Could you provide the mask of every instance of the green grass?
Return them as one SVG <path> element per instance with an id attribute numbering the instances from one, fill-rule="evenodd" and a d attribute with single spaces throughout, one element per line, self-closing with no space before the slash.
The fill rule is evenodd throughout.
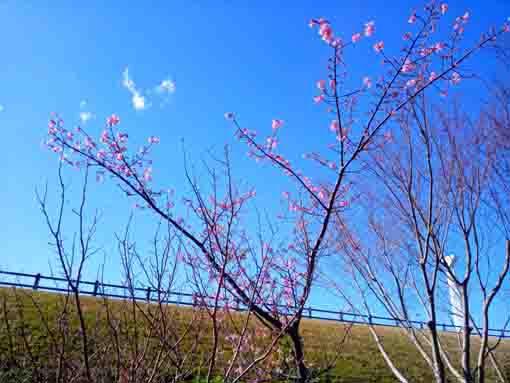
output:
<path id="1" fill-rule="evenodd" d="M 312 367 L 322 366 L 325 360 L 334 360 L 333 369 L 321 379 L 326 382 L 391 382 L 395 381 L 385 364 L 366 326 L 356 325 L 350 328 L 346 325 L 338 322 L 315 320 L 303 320 L 302 327 L 307 363 Z M 33 354 L 37 354 L 40 366 L 49 363 L 47 357 L 51 342 L 42 319 L 49 324 L 51 330 L 55 332 L 59 324 L 58 318 L 63 306 L 64 295 L 18 289 L 16 296 L 11 289 L 0 289 L 0 361 L 8 358 L 10 351 L 6 325 L 16 329 L 16 351 L 26 355 L 26 349 L 19 337 L 22 327 L 28 335 Z M 388 351 L 402 372 L 413 382 L 432 382 L 431 373 L 417 351 L 400 330 L 389 327 L 379 327 L 378 330 Z M 171 306 L 167 306 L 165 310 L 171 323 L 179 323 L 173 327 L 182 329 L 196 314 L 196 328 L 201 330 L 200 347 L 193 353 L 198 365 L 204 362 L 202 358 L 211 346 L 210 325 L 206 318 L 190 308 Z M 82 307 L 85 314 L 88 332 L 92 338 L 91 343 L 100 344 L 94 337 L 106 344 L 110 344 L 103 300 L 90 297 L 81 297 Z M 148 322 L 138 313 L 138 323 L 133 324 L 129 302 L 111 300 L 109 302 L 113 315 L 117 318 L 126 318 L 122 333 L 121 339 L 133 339 L 137 336 L 141 341 L 149 335 Z M 66 347 L 68 353 L 79 359 L 81 343 L 78 320 L 71 303 L 67 324 L 64 326 L 69 335 L 69 341 Z M 498 359 L 510 379 L 510 342 L 503 342 L 497 350 Z M 441 338 L 447 349 L 453 349 L 457 341 L 455 335 L 444 333 Z M 246 314 L 237 314 L 233 320 L 233 324 L 240 325 Z M 194 340 L 190 337 L 183 342 L 183 348 L 192 346 Z M 154 310 L 155 306 L 141 305 L 139 310 Z M 223 358 L 227 359 L 231 354 L 227 347 Z M 458 366 L 458 355 L 454 354 L 453 363 Z M 4 299 L 8 313 L 3 312 L 2 303 Z M 125 344 L 124 352 L 130 353 L 129 345 Z M 489 371 L 490 377 L 489 381 L 494 381 L 493 371 Z M 346 341 L 342 342 L 347 330 L 350 331 Z M 478 342 L 474 339 L 474 351 L 477 351 Z M 204 371 L 205 365 L 196 370 Z M 9 381 L 4 373 L 3 381 Z"/>

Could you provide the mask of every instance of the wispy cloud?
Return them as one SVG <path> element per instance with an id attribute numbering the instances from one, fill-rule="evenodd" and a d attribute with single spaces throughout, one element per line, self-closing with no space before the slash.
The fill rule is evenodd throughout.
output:
<path id="1" fill-rule="evenodd" d="M 79 117 L 82 124 L 84 124 L 86 123 L 94 117 L 94 115 L 89 111 L 85 110 L 87 107 L 87 102 L 84 100 L 83 99 L 80 103 L 80 110 Z"/>
<path id="2" fill-rule="evenodd" d="M 128 90 L 131 94 L 131 101 L 135 110 L 144 110 L 149 108 L 152 104 L 149 100 L 161 101 L 159 106 L 163 106 L 169 101 L 170 97 L 176 90 L 176 86 L 175 81 L 169 78 L 163 79 L 159 84 L 154 87 L 145 89 L 145 91 L 138 87 L 130 75 L 129 69 L 127 66 L 122 73 L 122 86 Z"/>
<path id="3" fill-rule="evenodd" d="M 162 79 L 161 83 L 154 88 L 154 91 L 156 95 L 160 100 L 160 106 L 162 107 L 170 101 L 170 97 L 176 90 L 176 86 L 174 81 L 168 78 L 163 80 Z"/>
<path id="4" fill-rule="evenodd" d="M 81 123 L 85 124 L 86 122 L 90 120 L 93 116 L 91 112 L 80 112 L 80 115 L 79 113 Z"/>
<path id="5" fill-rule="evenodd" d="M 132 97 L 132 103 L 135 110 L 144 110 L 149 106 L 146 102 L 145 98 L 136 87 L 135 82 L 130 78 L 129 73 L 128 67 L 122 72 L 122 85 L 131 93 Z"/>
<path id="6" fill-rule="evenodd" d="M 157 93 L 164 94 L 171 94 L 175 92 L 176 88 L 175 82 L 169 79 L 166 79 L 161 82 L 155 89 Z"/>

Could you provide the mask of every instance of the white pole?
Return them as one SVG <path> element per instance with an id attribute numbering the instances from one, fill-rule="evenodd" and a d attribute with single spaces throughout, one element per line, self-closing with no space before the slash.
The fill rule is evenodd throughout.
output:
<path id="1" fill-rule="evenodd" d="M 450 305 L 451 310 L 450 312 L 452 319 L 454 325 L 457 326 L 456 331 L 462 331 L 463 317 L 463 312 L 460 293 L 458 289 L 457 285 L 454 279 L 451 274 L 447 270 L 447 281 L 449 289 Z M 454 255 L 450 255 L 444 257 L 446 263 L 449 267 L 453 273 L 454 272 L 453 267 L 455 263 L 456 259 Z"/>

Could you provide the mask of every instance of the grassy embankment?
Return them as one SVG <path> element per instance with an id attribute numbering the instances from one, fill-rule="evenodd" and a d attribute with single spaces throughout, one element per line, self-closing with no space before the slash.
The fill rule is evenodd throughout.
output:
<path id="1" fill-rule="evenodd" d="M 325 359 L 337 357 L 330 374 L 331 378 L 323 381 L 352 382 L 394 382 L 365 325 L 357 325 L 352 327 L 345 343 L 341 343 L 347 329 L 347 325 L 335 322 L 315 320 L 303 320 L 302 328 L 308 363 L 317 366 Z M 30 350 L 39 365 L 44 365 L 51 337 L 47 331 L 55 331 L 58 325 L 62 330 L 62 321 L 58 321 L 63 305 L 63 295 L 18 289 L 15 295 L 11 289 L 0 289 L 0 363 L 12 356 L 12 343 L 19 352 L 27 354 L 27 343 L 20 337 L 23 333 L 30 344 Z M 432 378 L 425 364 L 409 341 L 397 329 L 388 327 L 377 328 L 389 352 L 394 358 L 402 372 L 414 382 L 431 382 Z M 113 344 L 109 339 L 104 300 L 90 297 L 82 297 L 82 306 L 85 316 L 91 344 Z M 74 307 L 71 299 L 66 327 L 68 355 L 75 353 L 76 358 L 80 359 L 80 336 L 78 319 L 74 312 Z M 181 352 L 186 353 L 185 347 L 190 347 L 196 339 L 200 338 L 199 347 L 193 352 L 197 364 L 203 362 L 202 356 L 207 354 L 207 349 L 211 347 L 209 322 L 205 320 L 201 323 L 198 314 L 196 321 L 202 325 L 201 334 L 195 338 L 191 337 L 182 343 Z M 111 300 L 107 302 L 111 315 L 119 320 L 132 321 L 132 310 L 129 302 Z M 175 323 L 189 323 L 193 315 L 197 315 L 191 308 L 167 306 L 169 322 Z M 506 374 L 510 377 L 510 342 L 502 342 L 497 351 L 499 360 Z M 138 314 L 137 330 L 136 337 L 147 337 L 147 330 L 142 329 L 148 324 L 143 315 Z M 447 348 L 452 348 L 458 339 L 453 335 L 445 333 L 441 336 Z M 124 333 L 118 339 L 133 339 L 135 327 L 125 326 Z M 130 354 L 129 345 L 124 345 L 121 350 Z M 148 305 L 141 304 L 138 310 L 147 310 Z M 8 330 L 15 335 L 15 339 L 9 339 Z M 245 314 L 239 314 L 236 319 L 239 323 Z M 101 342 L 97 342 L 94 337 L 101 338 Z M 489 382 L 494 379 L 491 372 Z"/>

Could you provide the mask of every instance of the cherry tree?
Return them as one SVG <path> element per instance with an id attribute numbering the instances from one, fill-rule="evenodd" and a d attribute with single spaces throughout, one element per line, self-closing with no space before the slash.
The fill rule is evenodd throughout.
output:
<path id="1" fill-rule="evenodd" d="M 310 27 L 317 32 L 328 54 L 327 71 L 317 82 L 317 94 L 312 101 L 320 107 L 326 106 L 324 134 L 329 134 L 330 144 L 322 150 L 316 149 L 304 154 L 304 158 L 316 164 L 318 174 L 325 174 L 318 180 L 300 170 L 297 161 L 279 151 L 279 143 L 283 130 L 293 128 L 277 118 L 269 124 L 267 137 L 259 139 L 256 131 L 245 128 L 234 112 L 225 113 L 225 118 L 232 123 L 235 137 L 247 145 L 249 157 L 275 167 L 273 171 L 293 181 L 294 189 L 281 192 L 289 211 L 274 221 L 285 220 L 293 225 L 290 240 L 275 242 L 247 229 L 243 220 L 250 203 L 256 196 L 255 189 L 237 182 L 233 174 L 228 152 L 207 169 L 210 181 L 206 192 L 186 166 L 185 173 L 192 192 L 182 200 L 188 212 L 186 218 L 175 215 L 172 210 L 177 202 L 171 189 L 155 187 L 151 153 L 160 143 L 159 137 L 149 136 L 145 145 L 136 152 L 129 148 L 128 132 L 122 129 L 120 117 L 114 114 L 108 117 L 99 138 L 82 127 L 68 128 L 56 113 L 49 121 L 47 147 L 58 155 L 61 162 L 75 168 L 95 168 L 97 181 L 111 180 L 127 198 L 134 199 L 136 207 L 149 210 L 158 219 L 171 226 L 183 245 L 175 255 L 188 265 L 197 291 L 197 300 L 209 308 L 214 344 L 208 368 L 208 379 L 213 376 L 221 326 L 219 313 L 240 304 L 271 334 L 271 342 L 248 363 L 241 363 L 226 371 L 227 378 L 236 381 L 242 379 L 259 364 L 265 361 L 283 337 L 288 337 L 292 344 L 295 369 L 283 376 L 302 382 L 308 381 L 321 372 L 310 369 L 305 360 L 305 344 L 300 331 L 300 325 L 324 260 L 331 254 L 346 251 L 349 230 L 344 216 L 358 200 L 353 188 L 357 174 L 366 170 L 366 160 L 375 147 L 393 139 L 388 127 L 429 89 L 436 97 L 447 96 L 449 88 L 461 86 L 463 81 L 463 64 L 482 48 L 493 45 L 495 40 L 509 29 L 507 24 L 481 35 L 481 39 L 467 48 L 463 48 L 463 32 L 470 18 L 469 12 L 454 19 L 452 27 L 447 5 L 430 2 L 419 12 L 413 12 L 405 22 L 410 25 L 411 31 L 395 38 L 395 43 L 377 40 L 375 21 L 360 22 L 360 29 L 343 38 L 334 29 L 332 24 L 324 18 L 311 19 Z M 362 44 L 370 44 L 383 67 L 378 75 L 356 79 L 350 74 L 348 62 L 350 51 Z M 232 339 L 239 350 L 244 347 L 247 331 L 242 331 Z M 437 381 L 444 381 L 444 371 L 441 367 L 437 371 Z M 438 350 L 434 357 L 440 361 Z"/>

